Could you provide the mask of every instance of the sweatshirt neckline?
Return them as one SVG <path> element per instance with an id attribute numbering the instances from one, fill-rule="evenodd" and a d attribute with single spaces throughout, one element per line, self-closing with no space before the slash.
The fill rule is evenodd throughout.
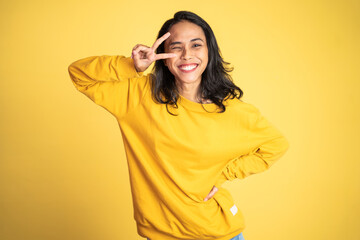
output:
<path id="1" fill-rule="evenodd" d="M 179 102 L 183 107 L 192 111 L 201 112 L 217 112 L 217 110 L 218 106 L 214 103 L 207 103 L 205 104 L 194 102 L 188 99 L 181 95 L 179 95 Z"/>

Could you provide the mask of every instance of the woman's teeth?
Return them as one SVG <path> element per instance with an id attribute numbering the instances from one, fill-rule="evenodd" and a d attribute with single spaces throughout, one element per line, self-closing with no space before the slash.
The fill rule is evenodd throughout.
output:
<path id="1" fill-rule="evenodd" d="M 180 69 L 188 71 L 193 69 L 197 67 L 196 63 L 195 65 L 191 65 L 181 66 L 179 67 Z"/>

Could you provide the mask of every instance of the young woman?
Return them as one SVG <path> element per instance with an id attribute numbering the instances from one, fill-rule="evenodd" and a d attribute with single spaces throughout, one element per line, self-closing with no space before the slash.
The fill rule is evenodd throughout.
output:
<path id="1" fill-rule="evenodd" d="M 252 174 L 261 172 L 267 169 L 287 151 L 289 144 L 281 132 L 262 116 L 257 108 L 240 100 L 243 91 L 232 82 L 227 65 L 222 58 L 214 34 L 210 27 L 202 18 L 191 12 L 182 11 L 176 13 L 173 18 L 164 23 L 154 44 L 150 47 L 138 44 L 133 49 L 131 58 L 122 56 L 94 56 L 76 61 L 69 66 L 69 73 L 76 88 L 97 104 L 105 108 L 117 118 L 122 135 L 128 163 L 134 210 L 134 215 L 139 235 L 152 240 L 172 240 L 185 239 L 200 240 L 215 239 L 220 240 L 243 239 L 242 232 L 245 228 L 243 216 L 236 206 L 230 193 L 220 186 L 227 180 L 242 179 Z M 142 73 L 155 61 L 152 73 L 147 75 Z"/>

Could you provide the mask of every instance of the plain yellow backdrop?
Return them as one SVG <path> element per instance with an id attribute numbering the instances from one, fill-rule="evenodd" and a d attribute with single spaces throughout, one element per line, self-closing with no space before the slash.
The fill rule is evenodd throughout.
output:
<path id="1" fill-rule="evenodd" d="M 360 240 L 360 159 L 359 155 L 360 63 L 360 2 L 347 0 L 263 1 L 197 1 L 191 0 L 171 1 L 89 0 L 29 1 L 13 0 L 0 3 L 0 204 L 0 240 L 138 240 L 133 213 L 127 166 L 120 131 L 114 117 L 102 108 L 96 105 L 75 89 L 70 80 L 67 70 L 68 65 L 78 59 L 95 55 L 130 55 L 132 47 L 138 43 L 149 45 L 153 43 L 162 24 L 178 10 L 193 11 L 205 19 L 213 29 L 224 58 L 234 66 L 233 79 L 245 92 L 243 100 L 256 105 L 266 117 L 283 132 L 290 142 L 290 149 L 270 170 L 244 179 L 225 183 L 245 217 L 247 227 L 244 231 L 245 240 L 324 240 L 335 239 Z"/>

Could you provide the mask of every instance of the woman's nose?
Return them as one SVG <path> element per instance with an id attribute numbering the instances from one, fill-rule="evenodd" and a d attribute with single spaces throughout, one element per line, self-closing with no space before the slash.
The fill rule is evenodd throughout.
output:
<path id="1" fill-rule="evenodd" d="M 184 48 L 182 54 L 182 56 L 181 56 L 184 60 L 191 59 L 192 57 L 192 53 L 190 49 L 186 48 Z"/>

